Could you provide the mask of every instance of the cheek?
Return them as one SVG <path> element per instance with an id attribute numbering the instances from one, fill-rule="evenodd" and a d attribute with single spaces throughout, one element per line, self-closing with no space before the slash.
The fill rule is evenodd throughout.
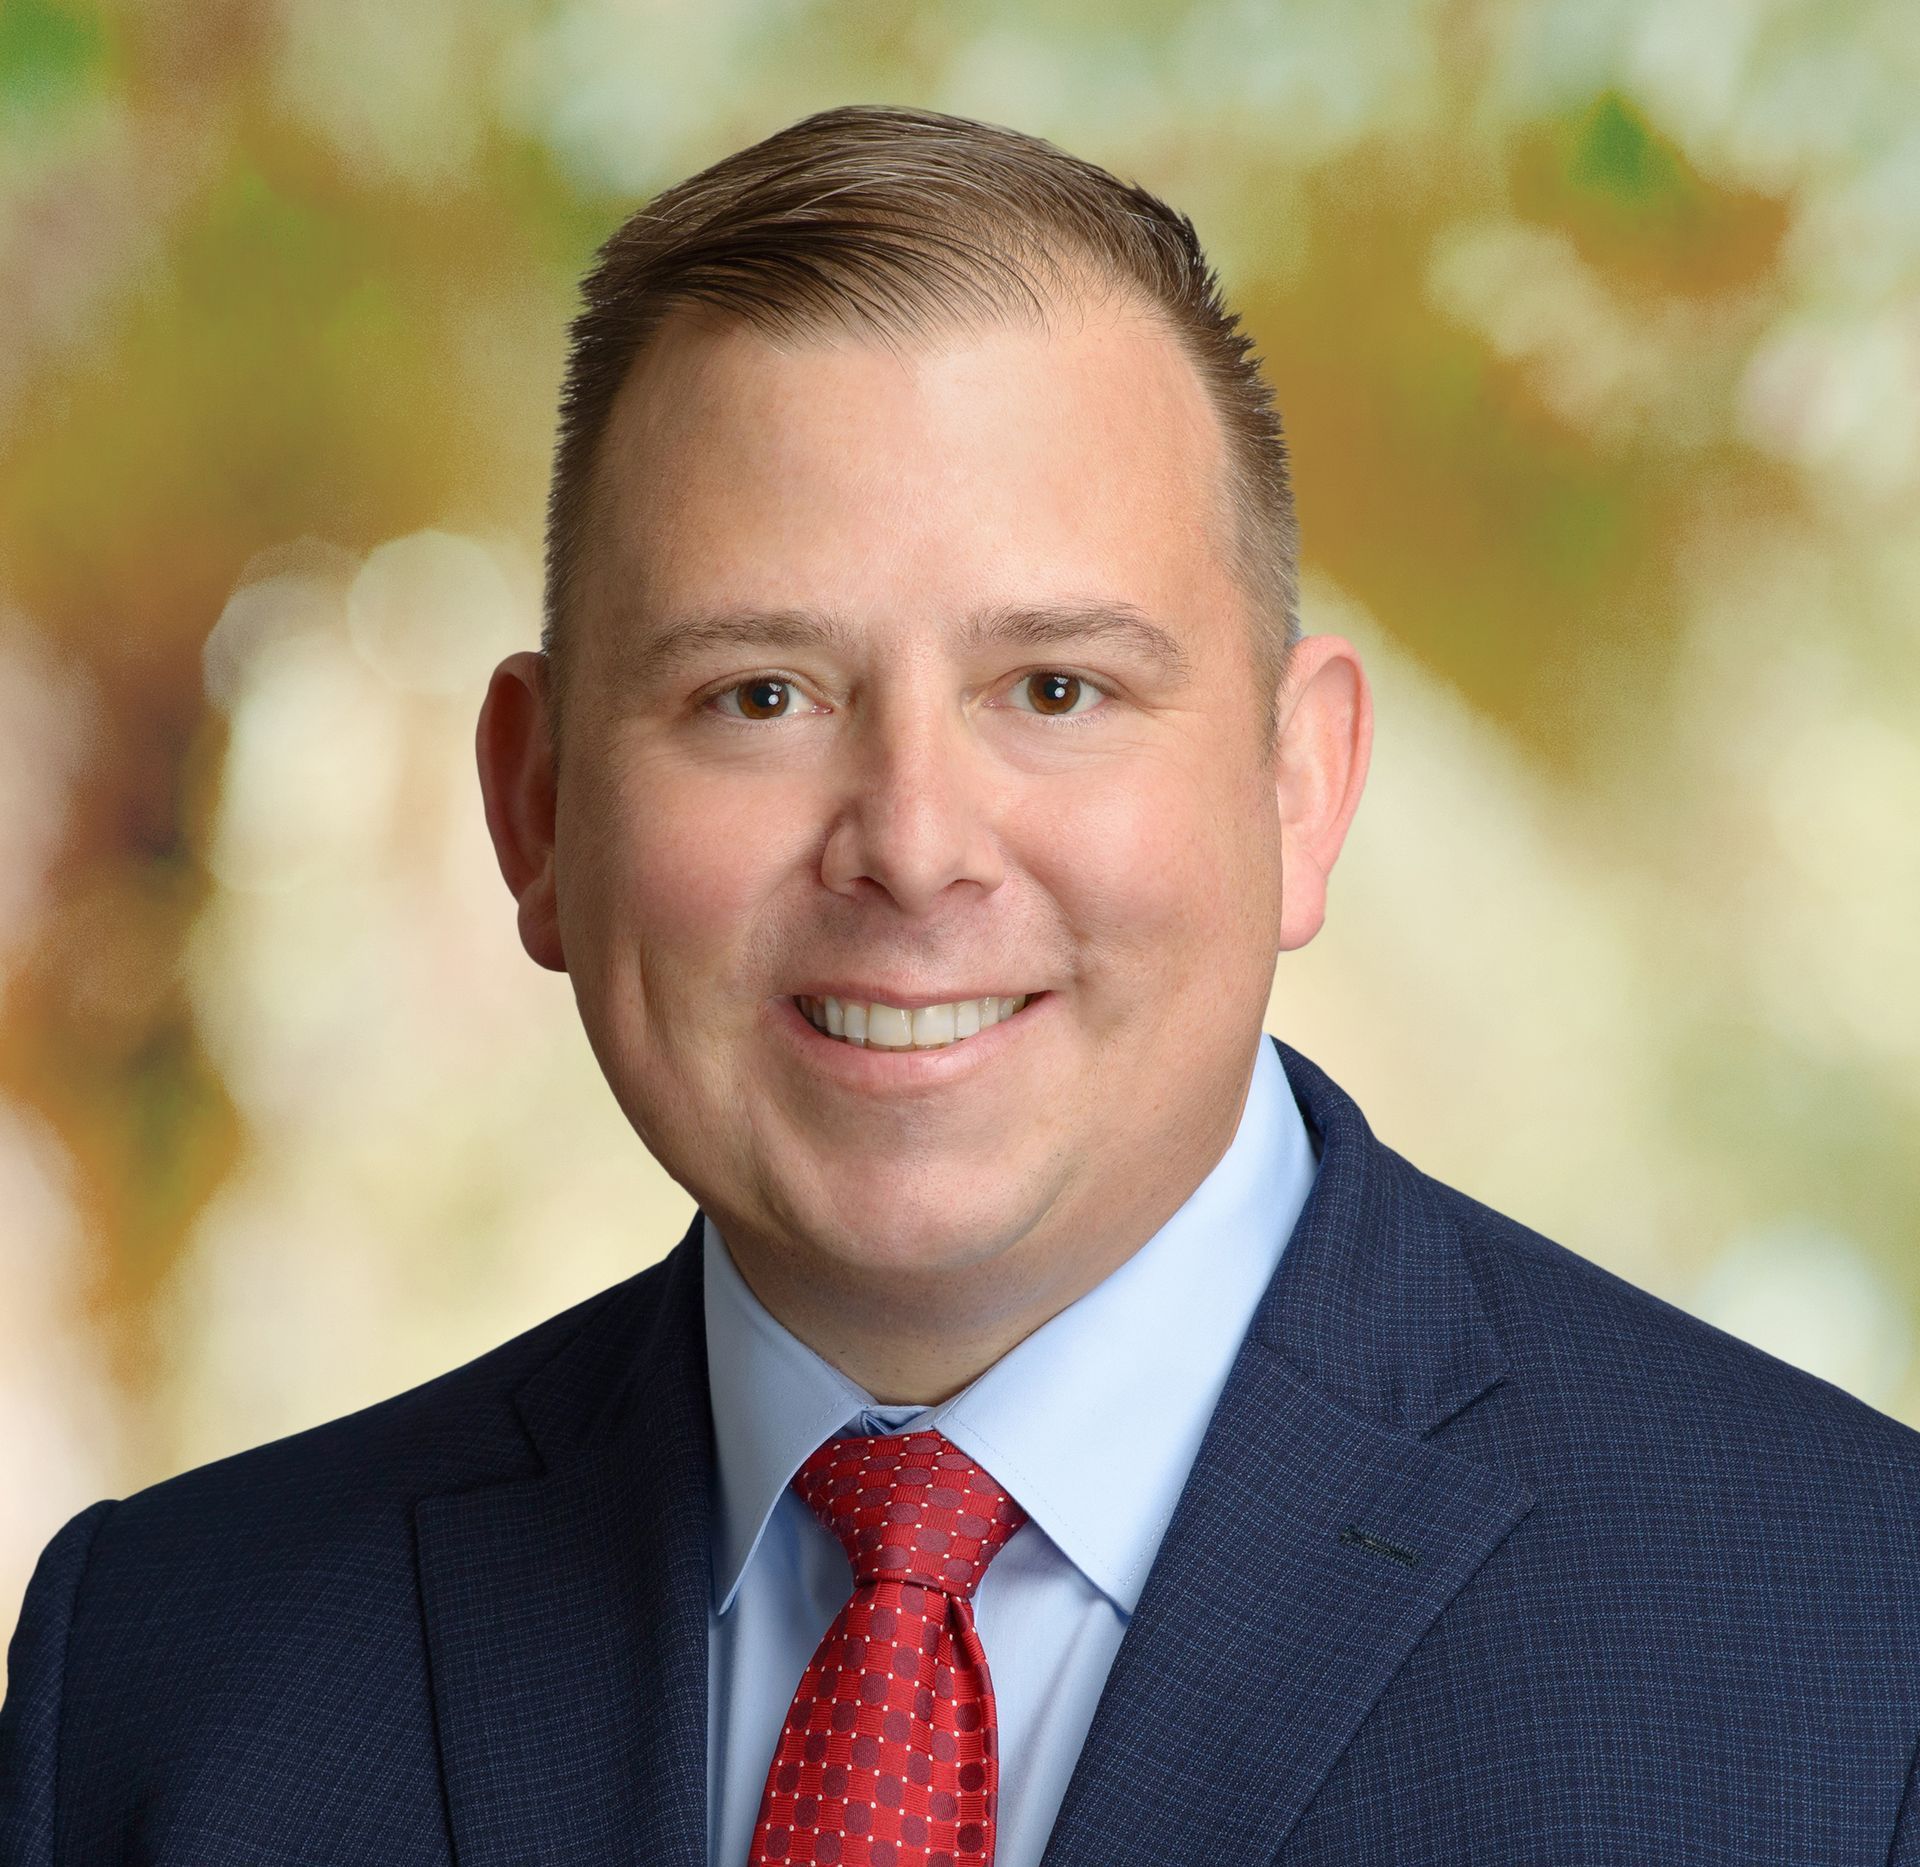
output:
<path id="1" fill-rule="evenodd" d="M 579 818 L 570 858 L 583 880 L 576 892 L 587 935 L 613 972 L 640 970 L 655 989 L 723 972 L 731 965 L 779 860 L 771 845 L 763 792 L 755 809 L 746 794 L 721 785 L 671 783 L 638 768 L 621 774 Z"/>
<path id="2" fill-rule="evenodd" d="M 1195 950 L 1215 940 L 1229 905 L 1221 892 L 1236 885 L 1229 827 L 1238 802 L 1224 796 L 1216 779 L 1207 782 L 1179 761 L 1141 761 L 1102 780 L 1062 786 L 1034 813 L 1022 844 L 1022 862 L 1063 909 L 1093 954 L 1135 956 L 1140 967 L 1169 973 L 1189 969 Z"/>

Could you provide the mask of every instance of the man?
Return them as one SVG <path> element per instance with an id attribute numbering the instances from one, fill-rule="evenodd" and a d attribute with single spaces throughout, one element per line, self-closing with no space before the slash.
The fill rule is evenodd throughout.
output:
<path id="1" fill-rule="evenodd" d="M 569 974 L 594 1052 L 630 1123 L 700 1208 L 666 1260 L 420 1390 L 79 1514 L 48 1545 L 22 1613 L 0 1741 L 4 1867 L 69 1863 L 945 1863 L 1920 1862 L 1920 1437 L 1425 1176 L 1378 1140 L 1334 1081 L 1260 1028 L 1278 955 L 1312 939 L 1369 760 L 1369 690 L 1350 643 L 1298 634 L 1287 466 L 1267 392 L 1185 222 L 1153 198 L 1027 137 L 942 116 L 862 108 L 816 116 L 673 189 L 607 243 L 575 330 L 551 512 L 546 644 L 496 670 L 477 733 L 486 815 L 531 957 Z"/>

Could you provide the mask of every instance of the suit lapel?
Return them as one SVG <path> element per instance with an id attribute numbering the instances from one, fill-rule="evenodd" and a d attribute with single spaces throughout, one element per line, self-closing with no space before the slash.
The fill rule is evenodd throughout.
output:
<path id="1" fill-rule="evenodd" d="M 1356 1105 L 1308 1060 L 1275 1038 L 1294 1094 L 1321 1144 L 1315 1184 L 1236 1362 L 1116 1657 L 1042 1861 L 1044 1867 L 1271 1859 L 1405 1656 L 1535 1500 L 1514 1477 L 1445 1451 L 1428 1436 L 1504 1376 L 1498 1344 L 1478 1300 L 1453 1227 L 1412 1168 L 1373 1136 Z"/>
<path id="2" fill-rule="evenodd" d="M 654 1867 L 705 1867 L 709 1515 L 711 1457 L 697 1213 L 686 1237 L 661 1265 L 617 1288 L 579 1333 L 514 1396 L 515 1408 L 545 1470 L 421 1501 L 414 1512 L 433 1690 L 455 1850 L 460 1867 L 521 1867 L 532 1861 L 626 1862 Z"/>

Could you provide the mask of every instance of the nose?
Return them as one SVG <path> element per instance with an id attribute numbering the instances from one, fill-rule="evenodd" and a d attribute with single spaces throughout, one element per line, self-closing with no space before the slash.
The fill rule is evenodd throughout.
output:
<path id="1" fill-rule="evenodd" d="M 955 884 L 970 883 L 984 893 L 998 887 L 1005 873 L 994 826 L 1002 798 L 998 777 L 963 712 L 946 695 L 896 695 L 878 703 L 847 737 L 847 756 L 836 781 L 832 821 L 822 858 L 822 881 L 837 892 L 858 895 L 882 889 L 904 914 L 917 917 L 932 911 Z"/>

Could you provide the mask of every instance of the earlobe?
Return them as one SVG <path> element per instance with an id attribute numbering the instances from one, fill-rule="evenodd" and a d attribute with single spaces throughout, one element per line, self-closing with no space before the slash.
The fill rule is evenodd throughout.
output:
<path id="1" fill-rule="evenodd" d="M 1327 877 L 1307 853 L 1294 846 L 1289 839 L 1283 839 L 1282 913 L 1279 950 L 1290 951 L 1303 947 L 1315 937 L 1324 923 Z"/>
<path id="2" fill-rule="evenodd" d="M 550 861 L 537 883 L 520 897 L 518 913 L 518 930 L 523 947 L 536 962 L 549 970 L 564 973 L 567 969 L 558 923 L 556 898 Z"/>
<path id="3" fill-rule="evenodd" d="M 1307 945 L 1324 924 L 1328 883 L 1362 793 L 1370 760 L 1372 713 L 1369 685 L 1357 652 L 1343 637 L 1310 635 L 1299 642 L 1275 753 L 1275 781 L 1282 847 L 1282 951 Z"/>
<path id="4" fill-rule="evenodd" d="M 495 669 L 476 724 L 475 751 L 487 824 L 502 875 L 518 903 L 518 933 L 529 956 L 548 970 L 566 971 L 558 923 L 556 876 L 556 780 L 548 721 L 545 656 L 536 651 L 520 651 L 506 658 Z"/>

